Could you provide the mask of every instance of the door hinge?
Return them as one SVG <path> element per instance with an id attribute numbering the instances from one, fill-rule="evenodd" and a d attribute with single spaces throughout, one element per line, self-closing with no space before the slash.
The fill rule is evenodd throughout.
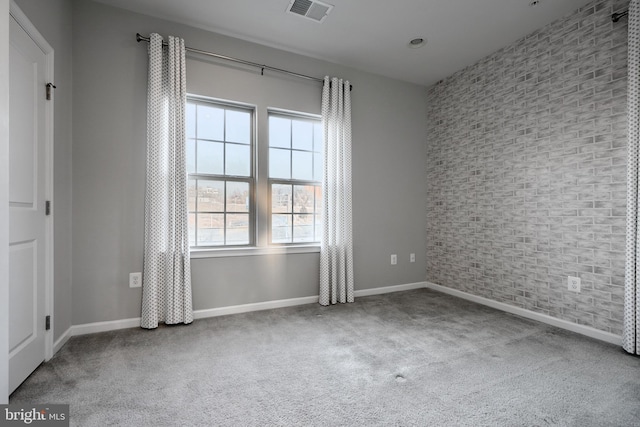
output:
<path id="1" fill-rule="evenodd" d="M 50 330 L 51 326 L 51 316 L 49 315 L 48 314 L 45 318 L 45 330 Z"/>
<path id="2" fill-rule="evenodd" d="M 51 214 L 51 201 L 47 200 L 45 204 L 45 215 L 48 216 Z"/>
<path id="3" fill-rule="evenodd" d="M 51 88 L 56 89 L 56 86 L 51 83 L 47 83 L 46 86 L 46 100 L 51 100 Z"/>

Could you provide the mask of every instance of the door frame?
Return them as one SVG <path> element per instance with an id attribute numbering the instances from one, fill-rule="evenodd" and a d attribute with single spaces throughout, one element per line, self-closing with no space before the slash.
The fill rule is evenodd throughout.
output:
<path id="1" fill-rule="evenodd" d="M 53 175 L 54 112 L 55 90 L 52 90 L 52 101 L 45 101 L 45 163 L 43 172 L 45 177 L 45 200 L 51 201 L 51 214 L 45 217 L 45 309 L 45 314 L 51 316 L 51 329 L 45 332 L 45 349 L 44 360 L 47 361 L 53 357 L 53 342 L 55 318 L 54 313 L 54 273 L 53 228 L 54 224 Z M 40 49 L 44 53 L 46 63 L 44 73 L 46 82 L 54 83 L 54 50 L 13 0 L 10 2 L 10 14 Z"/>

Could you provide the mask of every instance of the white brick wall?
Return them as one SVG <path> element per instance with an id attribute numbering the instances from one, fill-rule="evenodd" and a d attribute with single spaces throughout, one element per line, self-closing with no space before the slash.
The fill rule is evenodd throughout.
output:
<path id="1" fill-rule="evenodd" d="M 627 8 L 628 0 L 595 1 L 444 80 L 428 89 L 427 281 L 621 335 L 623 306 L 626 181 L 626 96 L 627 18 L 612 24 L 610 14 Z M 582 278 L 582 292 L 578 294 L 567 291 L 568 275 Z"/>

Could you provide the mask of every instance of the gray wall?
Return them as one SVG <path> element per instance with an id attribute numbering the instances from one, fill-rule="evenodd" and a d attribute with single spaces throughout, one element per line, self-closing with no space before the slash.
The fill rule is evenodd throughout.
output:
<path id="1" fill-rule="evenodd" d="M 628 1 L 607 0 L 592 3 L 438 83 L 428 90 L 427 280 L 446 286 L 616 334 L 621 334 L 624 270 L 626 171 L 626 79 L 627 31 L 626 18 L 613 25 L 610 14 L 627 6 Z M 568 274 L 582 278 L 582 292 L 577 294 L 566 291 Z"/>
<path id="2" fill-rule="evenodd" d="M 424 229 L 425 197 L 424 88 L 174 23 L 86 1 L 75 1 L 73 15 L 74 35 L 73 48 L 74 83 L 73 206 L 73 324 L 137 317 L 140 310 L 140 289 L 128 289 L 128 273 L 142 270 L 146 107 L 146 46 L 135 42 L 135 32 L 147 35 L 151 32 L 184 37 L 187 45 L 315 76 L 334 75 L 351 80 L 353 87 L 353 156 L 355 267 L 356 290 L 423 281 L 426 267 Z M 303 254 L 197 259 L 192 260 L 194 309 L 203 309 L 289 298 L 317 295 L 319 254 Z M 187 90 L 192 93 L 254 104 L 257 108 L 260 127 L 268 106 L 319 114 L 321 85 L 273 74 L 262 77 L 258 71 L 191 57 L 187 63 Z M 390 253 L 399 254 L 398 266 L 390 266 Z M 411 251 L 417 254 L 417 263 L 408 263 Z"/>
<path id="3" fill-rule="evenodd" d="M 56 89 L 54 96 L 54 196 L 53 204 L 54 220 L 54 309 L 53 317 L 54 341 L 72 325 L 71 309 L 72 293 L 71 266 L 71 245 L 72 225 L 71 208 L 72 192 L 72 67 L 72 0 L 16 0 L 16 3 L 52 47 L 54 51 L 54 72 Z"/>

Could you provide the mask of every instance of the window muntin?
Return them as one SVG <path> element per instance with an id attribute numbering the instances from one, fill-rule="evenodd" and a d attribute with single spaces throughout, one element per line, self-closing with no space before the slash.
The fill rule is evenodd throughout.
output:
<path id="1" fill-rule="evenodd" d="M 319 242 L 321 237 L 323 153 L 323 133 L 320 120 L 308 117 L 269 112 L 269 153 L 270 225 L 270 243 L 275 244 L 289 244 Z"/>
<path id="2" fill-rule="evenodd" d="M 187 98 L 186 119 L 188 191 L 189 239 L 191 247 L 206 247 L 251 245 L 255 241 L 253 221 L 254 215 L 253 190 L 254 186 L 253 167 L 253 109 L 214 101 Z"/>
<path id="3" fill-rule="evenodd" d="M 321 236 L 322 193 L 320 184 L 305 184 L 299 185 L 277 182 L 271 182 L 271 241 L 275 244 L 320 242 Z"/>

